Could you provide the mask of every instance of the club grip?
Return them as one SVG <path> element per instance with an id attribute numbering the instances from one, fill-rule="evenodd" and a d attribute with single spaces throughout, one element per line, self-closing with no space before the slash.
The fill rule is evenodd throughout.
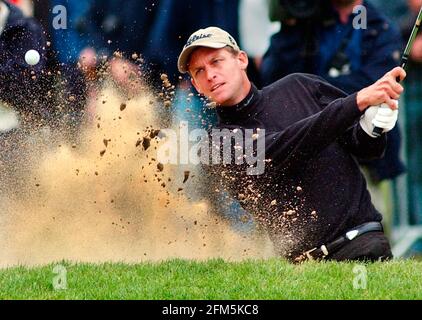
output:
<path id="1" fill-rule="evenodd" d="M 382 135 L 383 131 L 383 129 L 378 127 L 375 127 L 373 130 L 372 134 L 377 137 L 380 137 Z M 397 76 L 396 80 L 399 84 L 400 82 L 400 77 L 398 77 Z"/>

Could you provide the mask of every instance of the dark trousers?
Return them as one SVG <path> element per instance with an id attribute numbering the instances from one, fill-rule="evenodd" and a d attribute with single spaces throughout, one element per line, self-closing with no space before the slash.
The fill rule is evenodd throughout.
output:
<path id="1" fill-rule="evenodd" d="M 366 261 L 371 262 L 388 260 L 393 258 L 390 245 L 388 240 L 383 232 L 370 232 L 360 236 L 348 243 L 337 251 L 331 254 L 326 258 L 327 260 L 344 261 L 350 260 L 357 261 Z"/>

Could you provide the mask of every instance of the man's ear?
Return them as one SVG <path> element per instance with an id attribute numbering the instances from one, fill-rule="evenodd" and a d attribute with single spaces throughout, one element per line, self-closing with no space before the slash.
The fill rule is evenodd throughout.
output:
<path id="1" fill-rule="evenodd" d="M 240 51 L 237 58 L 238 58 L 239 64 L 241 68 L 241 69 L 246 71 L 249 63 L 248 57 L 245 51 Z"/>
<path id="2" fill-rule="evenodd" d="M 202 94 L 202 93 L 199 87 L 196 82 L 193 78 L 192 76 L 191 78 L 191 82 L 194 87 L 197 91 L 198 93 Z"/>

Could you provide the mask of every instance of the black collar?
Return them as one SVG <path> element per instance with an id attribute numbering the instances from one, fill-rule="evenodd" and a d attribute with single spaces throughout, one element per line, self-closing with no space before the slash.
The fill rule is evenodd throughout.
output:
<path id="1" fill-rule="evenodd" d="M 252 82 L 251 87 L 249 92 L 245 98 L 239 103 L 233 106 L 219 106 L 216 108 L 218 117 L 220 123 L 243 118 L 251 116 L 255 114 L 257 110 L 257 103 L 261 96 L 261 93 Z"/>

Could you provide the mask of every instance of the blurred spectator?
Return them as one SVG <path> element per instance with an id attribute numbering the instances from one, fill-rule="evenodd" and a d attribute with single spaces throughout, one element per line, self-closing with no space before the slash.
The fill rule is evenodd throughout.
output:
<path id="1" fill-rule="evenodd" d="M 123 5 L 120 1 L 112 0 L 92 0 L 92 5 L 88 13 L 87 31 L 90 39 L 89 44 L 93 46 L 99 55 L 112 55 L 116 50 L 124 53 L 125 57 L 129 58 L 134 52 L 141 53 L 145 50 L 150 30 L 155 18 L 157 9 L 157 1 L 151 0 L 126 0 Z"/>
<path id="2" fill-rule="evenodd" d="M 399 63 L 400 53 L 402 40 L 397 28 L 392 24 L 371 5 L 366 1 L 355 0 L 345 1 L 349 4 L 345 7 L 341 7 L 342 0 L 330 0 L 333 5 L 325 8 L 322 16 L 313 21 L 309 19 L 291 19 L 283 23 L 280 32 L 273 36 L 270 47 L 264 58 L 262 72 L 264 84 L 269 84 L 293 72 L 306 72 L 321 75 L 332 84 L 348 93 L 352 93 L 373 82 L 386 72 Z M 353 7 L 362 3 L 367 8 L 367 29 L 354 29 L 352 24 L 356 14 L 352 13 Z M 341 68 L 346 68 L 343 72 L 338 73 L 333 70 Z"/>
<path id="3" fill-rule="evenodd" d="M 150 0 L 137 1 L 133 0 L 125 1 L 123 6 L 119 1 L 109 0 L 93 0 L 92 4 L 87 14 L 87 33 L 89 37 L 88 46 L 80 53 L 79 62 L 84 70 L 92 69 L 92 66 L 101 60 L 100 58 L 107 56 L 110 60 L 110 72 L 117 85 L 126 91 L 130 92 L 138 88 L 140 70 L 137 62 L 145 61 L 142 57 L 147 46 L 147 40 L 149 36 L 151 27 L 156 17 L 157 6 L 156 1 Z M 148 73 L 144 68 L 144 78 L 148 78 Z M 117 52 L 119 52 L 113 59 L 112 56 Z M 146 65 L 142 63 L 142 68 Z"/>
<path id="4" fill-rule="evenodd" d="M 130 0 L 125 2 L 124 7 L 120 2 L 112 0 L 87 0 L 83 1 L 73 0 L 35 0 L 35 13 L 48 28 L 51 46 L 47 46 L 49 53 L 49 70 L 52 75 L 49 79 L 50 84 L 55 83 L 54 97 L 56 105 L 60 105 L 61 112 L 56 113 L 57 123 L 76 133 L 82 121 L 92 119 L 95 111 L 89 101 L 94 101 L 97 94 L 97 85 L 104 77 L 105 63 L 109 63 L 109 70 L 117 84 L 126 92 L 132 84 L 131 74 L 138 74 L 138 66 L 127 62 L 134 52 L 140 52 L 143 48 L 142 39 L 146 37 L 148 26 L 152 24 L 151 18 L 154 11 L 155 2 L 151 1 L 138 1 Z M 112 57 L 115 51 L 123 52 L 119 57 Z M 42 10 L 48 12 L 47 17 Z"/>

